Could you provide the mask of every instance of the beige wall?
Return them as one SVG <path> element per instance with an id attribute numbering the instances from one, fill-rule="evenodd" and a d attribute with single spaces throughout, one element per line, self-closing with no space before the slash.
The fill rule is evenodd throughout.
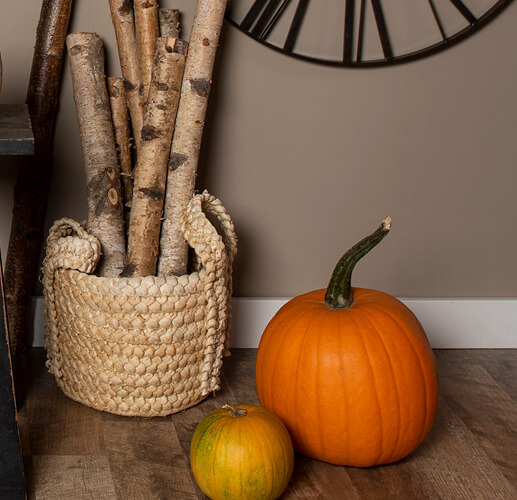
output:
<path id="1" fill-rule="evenodd" d="M 500 17 L 460 45 L 421 61 L 389 68 L 358 70 L 320 66 L 292 59 L 261 46 L 226 24 L 224 29 L 204 143 L 199 186 L 220 197 L 234 217 L 241 247 L 235 268 L 235 289 L 238 296 L 289 296 L 326 285 L 331 270 L 341 253 L 390 214 L 394 227 L 389 237 L 356 268 L 355 285 L 382 289 L 403 297 L 517 297 L 516 165 L 517 85 L 517 6 L 514 2 Z M 85 184 L 68 65 L 66 65 L 55 146 L 55 170 L 50 195 L 47 226 L 55 219 L 66 215 L 81 220 L 86 215 Z M 4 86 L 0 102 L 24 102 L 40 0 L 25 0 L 0 6 L 0 49 L 4 63 Z M 106 40 L 110 75 L 119 73 L 106 0 L 75 0 L 73 31 L 96 31 Z M 2 254 L 7 253 L 15 162 L 0 160 L 0 235 Z M 195 0 L 162 0 L 162 6 L 183 8 L 186 24 L 190 25 Z"/>

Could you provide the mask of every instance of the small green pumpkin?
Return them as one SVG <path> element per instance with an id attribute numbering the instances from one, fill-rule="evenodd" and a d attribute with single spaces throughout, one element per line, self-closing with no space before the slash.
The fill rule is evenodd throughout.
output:
<path id="1" fill-rule="evenodd" d="M 286 487 L 293 471 L 294 453 L 290 437 L 284 425 L 279 418 L 264 408 L 257 406 L 244 404 L 235 407 L 227 405 L 209 414 L 196 427 L 191 441 L 190 460 L 194 477 L 201 490 L 212 500 L 231 500 L 235 499 L 258 500 L 273 500 L 279 497 Z"/>

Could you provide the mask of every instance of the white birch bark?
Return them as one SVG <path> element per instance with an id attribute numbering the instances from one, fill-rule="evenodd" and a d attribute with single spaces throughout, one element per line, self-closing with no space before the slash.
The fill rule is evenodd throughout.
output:
<path id="1" fill-rule="evenodd" d="M 101 241 L 103 253 L 97 272 L 100 276 L 117 277 L 125 265 L 125 240 L 121 190 L 114 133 L 104 71 L 104 52 L 102 40 L 96 33 L 74 33 L 67 36 L 67 45 L 70 61 L 73 88 L 82 145 L 83 158 L 87 181 L 88 211 L 87 230 Z"/>
<path id="2" fill-rule="evenodd" d="M 193 194 L 199 157 L 202 136 L 211 84 L 214 63 L 227 0 L 198 0 L 190 39 L 189 50 L 184 76 L 180 101 L 169 162 L 164 218 L 160 243 L 160 253 L 158 273 L 168 275 L 181 275 L 187 273 L 187 259 L 188 249 L 179 225 L 180 217 Z"/>
<path id="3" fill-rule="evenodd" d="M 117 150 L 122 188 L 124 215 L 127 223 L 129 219 L 129 214 L 133 191 L 132 168 L 132 163 L 130 143 L 130 128 L 127 104 L 127 100 L 122 78 L 116 77 L 108 77 L 108 89 L 110 100 L 115 139 Z"/>
<path id="4" fill-rule="evenodd" d="M 155 60 L 149 96 L 142 131 L 141 148 L 134 174 L 134 189 L 130 220 L 128 242 L 128 261 L 123 276 L 146 276 L 155 274 L 159 248 L 159 239 L 165 194 L 168 161 L 185 63 L 185 56 L 188 44 L 182 40 L 163 37 L 157 39 Z"/>
<path id="5" fill-rule="evenodd" d="M 140 132 L 143 125 L 143 110 L 140 95 L 140 83 L 139 64 L 132 1 L 126 0 L 109 0 L 112 22 L 114 27 L 116 38 L 122 75 L 124 79 L 124 84 L 125 88 L 137 153 L 140 146 Z"/>
<path id="6" fill-rule="evenodd" d="M 156 40 L 159 36 L 158 4 L 158 0 L 134 0 L 134 14 L 140 74 L 141 90 L 141 101 L 144 106 L 147 101 L 152 74 L 154 57 L 155 53 Z"/>

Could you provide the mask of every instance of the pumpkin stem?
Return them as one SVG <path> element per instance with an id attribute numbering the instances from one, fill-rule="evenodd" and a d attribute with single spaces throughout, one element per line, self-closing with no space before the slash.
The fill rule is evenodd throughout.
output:
<path id="1" fill-rule="evenodd" d="M 248 412 L 247 410 L 243 408 L 239 408 L 226 404 L 221 408 L 227 410 L 228 414 L 233 417 L 243 416 L 247 414 Z"/>
<path id="2" fill-rule="evenodd" d="M 353 302 L 351 286 L 351 276 L 354 268 L 358 261 L 377 245 L 387 234 L 391 227 L 391 218 L 387 217 L 382 222 L 380 226 L 371 234 L 363 239 L 352 247 L 341 257 L 334 270 L 325 295 L 325 302 L 329 308 L 336 309 L 345 309 L 351 306 Z"/>

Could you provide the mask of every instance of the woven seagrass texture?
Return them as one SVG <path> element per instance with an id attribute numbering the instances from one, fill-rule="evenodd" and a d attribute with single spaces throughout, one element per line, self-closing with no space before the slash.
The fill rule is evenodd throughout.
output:
<path id="1" fill-rule="evenodd" d="M 67 396 L 86 405 L 108 412 L 131 416 L 163 416 L 183 410 L 194 405 L 219 388 L 219 377 L 224 350 L 228 351 L 232 263 L 237 245 L 233 224 L 220 201 L 206 192 L 193 197 L 184 213 L 181 223 L 186 240 L 196 254 L 197 271 L 180 277 L 171 276 L 119 278 L 98 277 L 92 274 L 101 255 L 101 244 L 79 224 L 71 219 L 61 219 L 53 224 L 47 240 L 47 251 L 43 266 L 43 279 L 45 303 L 45 334 L 48 370 L 54 375 L 59 386 Z M 218 220 L 220 235 L 205 214 L 210 214 Z"/>

